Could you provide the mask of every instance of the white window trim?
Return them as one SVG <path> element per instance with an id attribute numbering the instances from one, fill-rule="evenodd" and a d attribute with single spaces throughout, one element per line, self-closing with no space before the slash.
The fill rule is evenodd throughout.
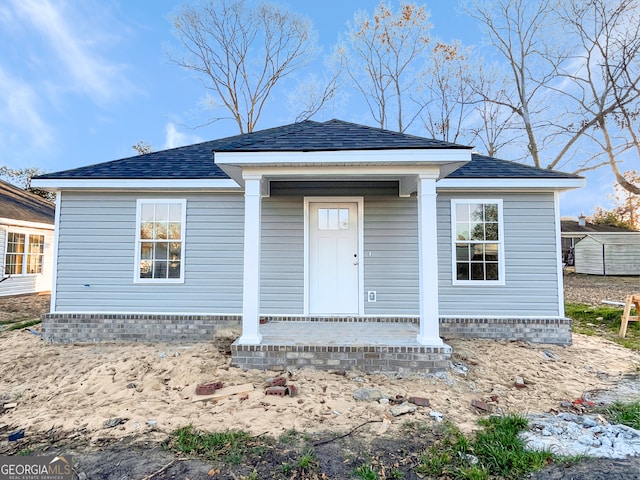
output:
<path id="1" fill-rule="evenodd" d="M 186 231 L 186 199 L 164 199 L 146 198 L 144 199 L 137 199 L 136 205 L 135 244 L 134 266 L 133 273 L 133 282 L 136 284 L 171 284 L 184 283 L 184 271 L 185 261 L 186 239 L 185 235 Z M 140 265 L 141 243 L 140 232 L 141 210 L 142 205 L 149 203 L 172 203 L 181 205 L 181 243 L 180 278 L 171 279 L 147 278 L 140 278 Z"/>
<path id="2" fill-rule="evenodd" d="M 503 199 L 479 198 L 458 198 L 456 199 L 451 199 L 451 245 L 452 285 L 467 286 L 486 286 L 490 285 L 501 286 L 505 286 L 505 269 L 504 238 L 505 232 L 503 214 Z M 498 245 L 498 272 L 499 280 L 458 280 L 456 274 L 457 270 L 456 259 L 456 206 L 459 204 L 471 204 L 469 203 L 498 204 L 498 230 L 499 234 Z"/>
<path id="3" fill-rule="evenodd" d="M 45 262 L 45 253 L 43 250 L 42 259 L 42 272 L 38 273 L 26 273 L 24 272 L 28 264 L 28 249 L 30 237 L 33 235 L 39 235 L 43 237 L 43 243 L 46 251 L 46 236 L 44 232 L 34 232 L 34 231 L 17 228 L 9 228 L 5 230 L 5 240 L 3 257 L 2 262 L 2 269 L 0 278 L 7 276 L 10 277 L 32 277 L 44 274 Z M 9 236 L 10 233 L 23 234 L 25 235 L 25 252 L 23 252 L 23 273 L 18 273 L 6 274 L 5 271 L 8 252 Z"/>

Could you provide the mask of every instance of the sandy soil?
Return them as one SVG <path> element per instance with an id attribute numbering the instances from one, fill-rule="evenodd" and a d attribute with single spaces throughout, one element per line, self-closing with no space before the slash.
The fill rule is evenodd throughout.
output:
<path id="1" fill-rule="evenodd" d="M 541 412 L 557 406 L 561 401 L 578 399 L 585 391 L 610 387 L 622 374 L 640 369 L 640 355 L 600 338 L 575 335 L 572 347 L 529 345 L 521 342 L 452 341 L 454 360 L 468 366 L 467 374 L 451 372 L 444 378 L 415 377 L 403 378 L 347 372 L 345 376 L 310 370 L 290 372 L 288 380 L 300 389 L 297 398 L 266 396 L 263 390 L 264 380 L 275 373 L 229 367 L 229 358 L 210 344 L 171 345 L 141 344 L 54 345 L 45 343 L 35 334 L 22 330 L 0 333 L 0 404 L 17 403 L 0 415 L 0 431 L 11 431 L 22 428 L 35 434 L 53 430 L 76 433 L 93 442 L 102 439 L 157 432 L 158 438 L 179 427 L 189 424 L 207 430 L 243 429 L 255 434 L 267 433 L 276 436 L 292 428 L 308 432 L 348 430 L 366 421 L 386 418 L 391 421 L 374 426 L 391 431 L 407 420 L 433 422 L 429 412 L 435 410 L 467 431 L 474 430 L 479 412 L 469 405 L 472 399 L 490 400 L 495 395 L 494 408 L 509 412 Z M 357 402 L 352 396 L 355 390 L 363 387 L 381 389 L 391 397 L 398 395 L 417 395 L 430 399 L 431 407 L 420 408 L 413 414 L 392 418 L 389 406 L 373 402 Z M 245 396 L 235 395 L 216 402 L 194 401 L 196 384 L 221 380 L 225 386 L 252 383 L 256 388 Z M 118 417 L 127 420 L 114 428 L 104 428 L 104 421 Z M 514 386 L 516 376 L 524 377 L 527 388 L 519 389 Z"/>

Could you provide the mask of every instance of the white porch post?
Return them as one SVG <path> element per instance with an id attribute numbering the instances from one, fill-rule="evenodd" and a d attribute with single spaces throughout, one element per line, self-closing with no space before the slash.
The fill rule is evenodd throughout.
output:
<path id="1" fill-rule="evenodd" d="M 255 345 L 260 344 L 262 337 L 259 331 L 260 299 L 260 252 L 261 230 L 261 191 L 262 175 L 243 175 L 245 182 L 244 243 L 243 298 L 242 327 L 242 333 L 237 343 L 244 345 Z"/>
<path id="2" fill-rule="evenodd" d="M 419 174 L 417 182 L 418 219 L 419 271 L 419 297 L 420 331 L 417 337 L 417 342 L 422 345 L 433 346 L 442 346 L 443 342 L 439 335 L 438 273 L 437 236 L 436 181 L 437 175 Z"/>

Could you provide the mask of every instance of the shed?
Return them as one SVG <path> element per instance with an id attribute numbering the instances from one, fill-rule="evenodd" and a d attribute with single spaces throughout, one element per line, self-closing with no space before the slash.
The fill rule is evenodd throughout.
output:
<path id="1" fill-rule="evenodd" d="M 619 233 L 601 234 L 597 236 L 588 235 L 575 244 L 575 272 L 596 275 L 640 275 L 640 232 L 634 233 Z"/>

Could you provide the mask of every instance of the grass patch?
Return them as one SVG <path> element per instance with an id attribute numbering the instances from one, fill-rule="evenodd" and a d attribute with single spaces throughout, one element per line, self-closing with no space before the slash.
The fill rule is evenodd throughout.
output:
<path id="1" fill-rule="evenodd" d="M 8 325 L 4 330 L 9 331 L 17 330 L 30 327 L 41 323 L 40 319 L 36 320 L 32 320 L 19 323 L 16 323 Z"/>
<path id="2" fill-rule="evenodd" d="M 621 403 L 617 402 L 607 407 L 604 412 L 610 419 L 612 423 L 623 424 L 632 428 L 640 430 L 640 399 L 639 401 L 628 403 Z"/>
<path id="3" fill-rule="evenodd" d="M 378 480 L 379 476 L 376 470 L 374 470 L 371 466 L 367 464 L 363 464 L 358 467 L 354 470 L 353 476 L 359 479 L 364 480 Z"/>
<path id="4" fill-rule="evenodd" d="M 624 339 L 618 337 L 623 309 L 614 307 L 604 306 L 595 307 L 583 304 L 565 303 L 565 312 L 566 316 L 572 319 L 572 332 L 592 336 L 597 335 L 621 345 L 632 350 L 640 351 L 640 322 L 629 322 L 626 335 Z"/>
<path id="5" fill-rule="evenodd" d="M 169 447 L 184 454 L 203 456 L 215 461 L 220 461 L 232 465 L 237 465 L 243 462 L 246 455 L 259 452 L 266 446 L 261 442 L 251 437 L 249 433 L 238 430 L 231 430 L 223 432 L 199 432 L 191 424 L 174 431 L 169 441 Z"/>
<path id="6" fill-rule="evenodd" d="M 416 473 L 424 475 L 442 476 L 454 479 L 483 480 L 496 477 L 509 478 L 521 478 L 530 472 L 540 469 L 555 458 L 551 453 L 525 450 L 524 442 L 518 438 L 518 433 L 527 428 L 527 419 L 516 414 L 499 417 L 492 417 L 479 421 L 483 428 L 471 440 L 466 437 L 451 423 L 444 424 L 439 441 L 421 455 L 419 464 L 416 468 Z"/>

